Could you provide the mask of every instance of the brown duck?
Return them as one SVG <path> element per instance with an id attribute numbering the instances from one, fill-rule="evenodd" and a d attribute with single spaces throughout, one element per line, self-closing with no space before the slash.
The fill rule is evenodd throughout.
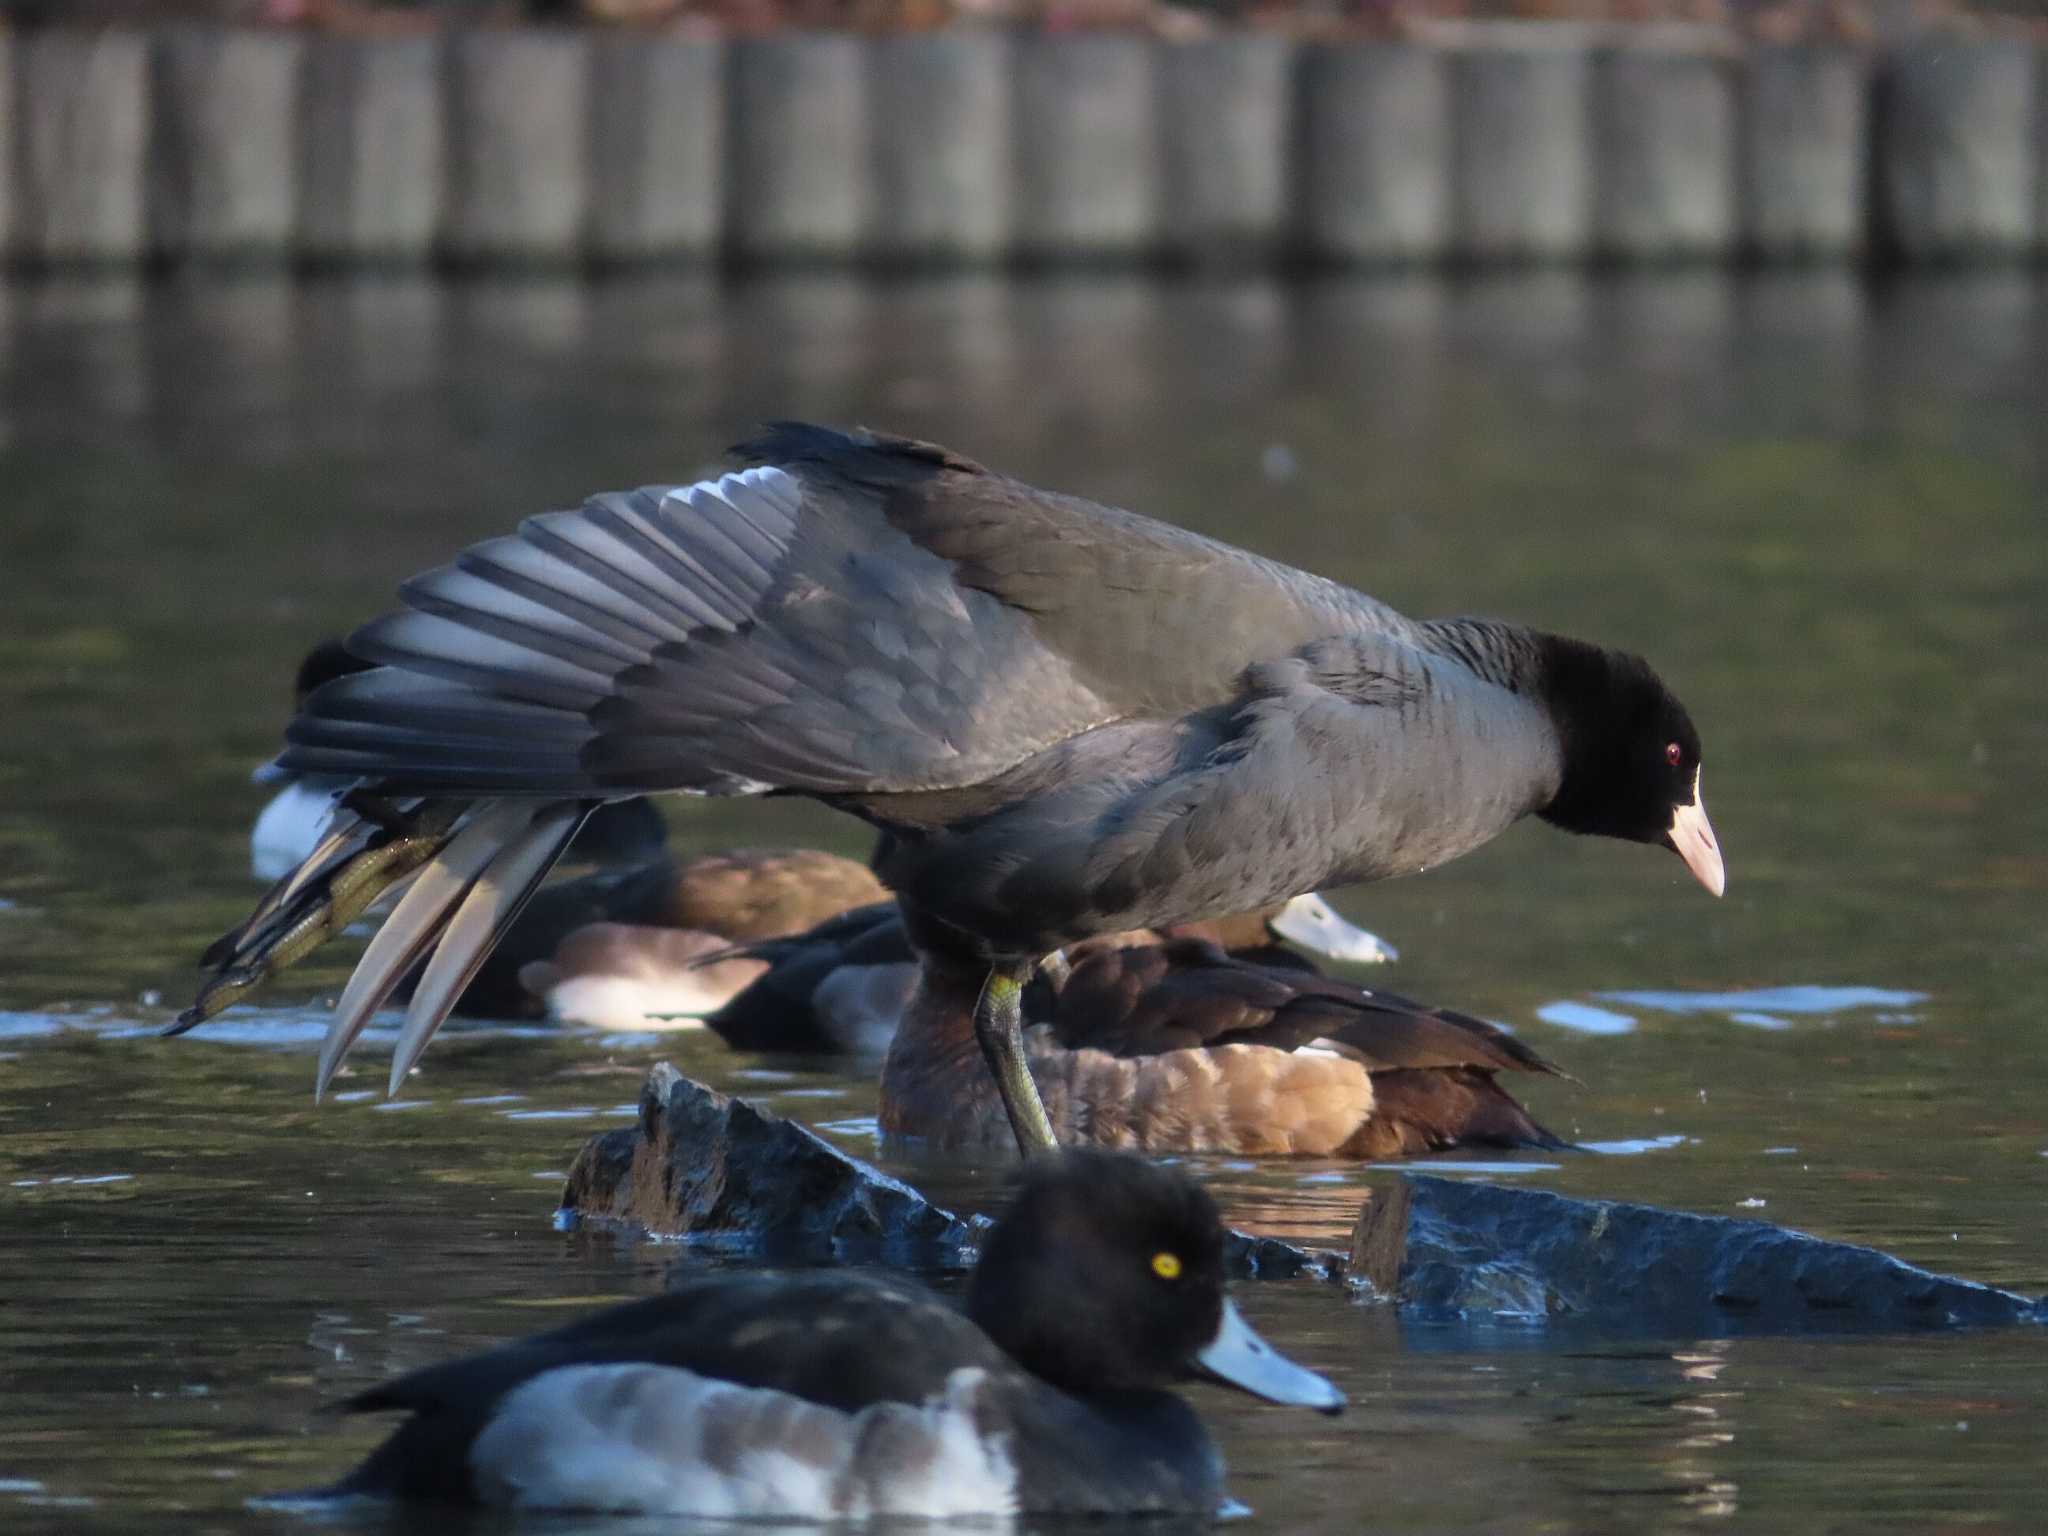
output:
<path id="1" fill-rule="evenodd" d="M 886 1049 L 916 985 L 919 963 L 900 911 L 893 902 L 845 911 L 802 933 L 714 951 L 683 963 L 705 969 L 751 963 L 761 974 L 703 1021 L 735 1049 L 820 1055 L 845 1054 L 878 1056 Z M 1178 938 L 1205 939 L 1238 957 L 1264 965 L 1315 971 L 1313 956 L 1356 963 L 1380 963 L 1397 957 L 1391 945 L 1340 917 L 1321 896 L 1311 893 L 1257 911 L 1089 939 L 1066 952 L 1070 963 L 1100 948 L 1163 943 Z"/>
<path id="2" fill-rule="evenodd" d="M 1162 944 L 1094 948 L 1080 957 L 1051 1003 L 1049 1017 L 1025 1031 L 1026 1060 L 1059 1142 L 1148 1151 L 1376 1159 L 1469 1147 L 1563 1147 L 1496 1079 L 1503 1070 L 1566 1075 L 1515 1037 L 1479 1019 L 1315 974 L 1238 959 L 1208 940 L 1183 938 Z M 928 956 L 883 1068 L 880 1121 L 884 1136 L 917 1140 L 937 1150 L 996 1150 L 1012 1144 L 1010 1125 L 973 1029 L 973 1012 L 983 970 L 972 961 Z"/>
<path id="3" fill-rule="evenodd" d="M 737 945 L 797 934 L 841 913 L 879 901 L 887 894 L 865 864 L 817 849 L 741 848 L 681 858 L 665 856 L 624 872 L 602 872 L 541 888 L 517 918 L 462 996 L 461 1011 L 494 1016 L 551 1016 L 616 1029 L 658 1028 L 660 1014 L 702 1014 L 718 1007 L 768 969 L 762 961 L 737 956 L 698 964 Z"/>

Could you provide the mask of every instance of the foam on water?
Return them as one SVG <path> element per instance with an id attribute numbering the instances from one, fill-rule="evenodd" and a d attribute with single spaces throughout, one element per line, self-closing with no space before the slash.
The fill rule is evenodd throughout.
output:
<path id="1" fill-rule="evenodd" d="M 1630 1033 L 1637 1027 L 1633 1017 L 1579 1002 L 1560 999 L 1536 1009 L 1536 1017 L 1545 1022 L 1583 1034 L 1608 1036 Z"/>
<path id="2" fill-rule="evenodd" d="M 1680 990 L 1624 990 L 1595 994 L 1604 1000 L 1675 1014 L 1718 1013 L 1749 1016 L 1743 1023 L 1765 1015 L 1825 1015 L 1865 1008 L 1905 1009 L 1927 1000 L 1927 993 L 1870 987 L 1799 984 L 1739 991 L 1699 992 Z"/>
<path id="3" fill-rule="evenodd" d="M 1677 1133 L 1662 1136 L 1576 1143 L 1582 1150 L 1612 1156 L 1630 1156 L 1671 1149 L 1694 1139 Z"/>

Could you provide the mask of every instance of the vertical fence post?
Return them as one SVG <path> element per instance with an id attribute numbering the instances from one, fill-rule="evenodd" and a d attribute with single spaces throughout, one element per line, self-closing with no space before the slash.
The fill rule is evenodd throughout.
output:
<path id="1" fill-rule="evenodd" d="M 1482 261 L 1575 258 L 1585 256 L 1591 244 L 1593 191 L 1589 93 L 1590 55 L 1583 29 L 1557 25 L 1529 26 L 1506 24 L 1485 28 L 1453 62 L 1457 255 Z"/>
<path id="2" fill-rule="evenodd" d="M 1947 38 L 1901 50 L 1885 61 L 1880 82 L 1879 182 L 1883 228 L 1889 242 L 1909 259 L 1928 259 L 2015 254 L 2031 249 L 2035 232 L 2037 126 L 2035 116 L 2037 61 L 2034 50 L 2011 41 Z"/>
<path id="3" fill-rule="evenodd" d="M 469 262 L 561 263 L 581 256 L 588 201 L 588 97 L 591 45 L 588 33 L 571 30 L 481 28 L 454 33 L 448 43 L 447 98 L 448 205 L 444 244 L 450 257 Z"/>
<path id="4" fill-rule="evenodd" d="M 1736 119 L 1733 69 L 1723 48 L 1676 41 L 1667 46 L 1653 40 L 1602 51 L 1595 68 L 1595 247 L 1603 255 L 1634 261 L 1731 255 L 1737 246 L 1736 185 Z"/>
<path id="5" fill-rule="evenodd" d="M 1450 250 L 1453 166 L 1450 69 L 1443 49 L 1372 43 L 1322 46 L 1309 49 L 1301 74 L 1301 232 L 1305 254 L 1315 259 L 1361 262 L 1414 261 L 1440 258 Z"/>
<path id="6" fill-rule="evenodd" d="M 310 38 L 299 121 L 300 208 L 299 251 L 315 262 L 422 260 L 432 253 L 442 218 L 445 157 L 441 39 L 436 33 L 401 36 L 316 35 Z"/>
<path id="7" fill-rule="evenodd" d="M 1750 252 L 1770 260 L 1851 256 L 1863 247 L 1867 223 L 1870 70 L 1862 52 L 1842 47 L 1753 45 L 1741 67 L 1741 196 L 1744 242 Z"/>
<path id="8" fill-rule="evenodd" d="M 876 38 L 868 46 L 875 184 L 869 252 L 883 258 L 912 261 L 984 260 L 1002 256 L 1010 239 L 1012 115 L 1010 47 L 1005 33 L 958 25 L 948 30 Z"/>
<path id="9" fill-rule="evenodd" d="M 603 262 L 714 255 L 723 234 L 726 154 L 725 50 L 723 42 L 677 35 L 624 32 L 597 40 L 592 76 L 590 255 Z"/>
<path id="10" fill-rule="evenodd" d="M 295 152 L 304 37 L 294 31 L 180 24 L 154 34 L 154 123 L 149 205 L 155 251 L 175 258 L 282 257 L 289 251 L 295 232 L 299 176 Z"/>
<path id="11" fill-rule="evenodd" d="M 23 33 L 18 40 L 17 247 L 31 258 L 50 261 L 138 262 L 147 255 L 147 169 L 150 131 L 148 38 L 137 31 L 72 32 L 54 30 Z"/>
<path id="12" fill-rule="evenodd" d="M 1142 256 L 1159 248 L 1159 152 L 1154 49 L 1148 38 L 1108 33 L 1035 34 L 1020 41 L 1017 59 L 1017 250 L 1030 258 L 1065 259 Z"/>
<path id="13" fill-rule="evenodd" d="M 845 33 L 805 33 L 745 38 L 733 44 L 731 139 L 733 150 L 729 171 L 730 249 L 744 259 L 846 258 L 859 254 L 872 199 L 865 59 L 860 39 Z"/>
<path id="14" fill-rule="evenodd" d="M 1286 37 L 1249 31 L 1160 45 L 1163 153 L 1162 184 L 1164 241 L 1169 254 L 1193 260 L 1269 257 L 1278 253 L 1287 231 L 1290 197 L 1295 85 L 1295 48 Z"/>

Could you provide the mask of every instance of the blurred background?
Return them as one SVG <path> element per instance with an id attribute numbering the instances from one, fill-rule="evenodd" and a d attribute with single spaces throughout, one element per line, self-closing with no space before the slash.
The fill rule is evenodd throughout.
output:
<path id="1" fill-rule="evenodd" d="M 404 576 L 592 490 L 696 478 L 764 417 L 805 417 L 927 436 L 1026 479 L 1168 518 L 1357 585 L 1413 614 L 1496 613 L 1648 654 L 1697 718 L 1731 887 L 1716 904 L 1671 860 L 1527 826 L 1448 868 L 1336 898 L 1403 951 L 1388 985 L 1509 1024 L 1580 1079 L 1525 1089 L 1533 1111 L 1588 1150 L 1442 1172 L 1785 1223 L 2033 1295 L 2048 1290 L 2048 1074 L 2040 1044 L 2048 924 L 2048 81 L 2038 4 L 1041 5 L 230 3 L 15 2 L 0 40 L 0 939 L 0 1530 L 252 1532 L 284 1523 L 246 1499 L 332 1475 L 377 1432 L 315 1411 L 393 1371 L 513 1335 L 713 1257 L 551 1228 L 562 1170 L 587 1135 L 622 1123 L 649 1063 L 665 1055 L 969 1206 L 997 1199 L 1001 1168 L 920 1166 L 877 1148 L 871 1074 L 734 1055 L 706 1041 L 474 1023 L 440 1038 L 402 1099 L 379 1098 L 380 1062 L 313 1107 L 312 1049 L 354 951 L 343 943 L 187 1040 L 155 1038 L 194 987 L 196 954 L 255 898 L 248 839 L 301 654 L 385 607 Z M 2025 1531 L 2037 1524 L 2048 1352 L 2042 1333 L 1898 1338 L 1617 1339 L 1592 1318 L 1417 1323 L 1301 1283 L 1244 1295 L 1258 1326 L 1352 1392 L 1352 1413 L 1312 1427 L 1206 1395 L 1255 1530 L 1648 1531 L 1714 1527 Z M 1200 1160 L 1241 1225 L 1339 1245 L 1377 1168 Z M 860 828 L 802 805 L 670 806 L 676 849 L 797 842 L 864 854 Z"/>
<path id="2" fill-rule="evenodd" d="M 1395 30 L 1417 21 L 1473 18 L 1632 22 L 1660 21 L 1743 22 L 1780 37 L 1808 29 L 1846 36 L 1888 35 L 1933 21 L 2004 17 L 2041 19 L 2041 0 L 1182 0 L 812 0 L 6 0 L 0 9 L 25 21 L 157 22 L 176 19 L 247 23 L 389 21 L 409 15 L 445 20 L 584 21 L 645 25 L 697 18 L 732 26 L 838 26 L 872 30 L 933 27 L 964 18 L 1041 22 L 1072 26 L 1149 26 L 1168 31 L 1200 27 L 1207 21 L 1228 21 L 1326 35 L 1357 29 Z"/>

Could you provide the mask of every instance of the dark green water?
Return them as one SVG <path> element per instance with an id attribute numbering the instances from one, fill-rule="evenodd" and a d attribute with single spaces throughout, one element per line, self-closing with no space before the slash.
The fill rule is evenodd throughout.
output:
<path id="1" fill-rule="evenodd" d="M 1717 905 L 1667 855 L 1524 828 L 1428 877 L 1346 895 L 1347 910 L 1403 947 L 1397 985 L 1513 1024 L 1586 1082 L 1529 1087 L 1539 1115 L 1615 1155 L 1548 1158 L 1496 1175 L 1574 1192 L 1770 1218 L 2033 1294 L 2048 1290 L 2048 1080 L 2041 1015 L 2048 951 L 2048 287 L 2027 275 L 1954 275 L 1869 291 L 1835 275 L 1672 275 L 1594 284 L 1575 277 L 1172 286 L 1145 280 L 542 284 L 49 283 L 0 291 L 0 1531 L 272 1531 L 304 1525 L 244 1501 L 337 1473 L 377 1434 L 318 1408 L 393 1371 L 556 1321 L 584 1302 L 652 1291 L 688 1253 L 552 1231 L 556 1181 L 582 1138 L 616 1119 L 659 1054 L 872 1150 L 864 1082 L 767 1075 L 700 1042 L 471 1031 L 438 1040 L 405 1102 L 383 1106 L 374 1059 L 324 1108 L 310 1104 L 311 1045 L 345 962 L 328 960 L 224 1028 L 172 1043 L 151 1036 L 191 987 L 196 951 L 247 906 L 248 767 L 272 750 L 297 653 L 385 604 L 397 579 L 588 489 L 692 477 L 758 418 L 799 414 L 930 435 L 1034 480 L 1159 513 L 1359 584 L 1412 612 L 1503 613 L 1644 650 L 1687 699 L 1707 741 L 1706 787 L 1732 880 Z M 1245 1293 L 1253 1319 L 1353 1393 L 1353 1412 L 1329 1423 L 1203 1391 L 1258 1531 L 2035 1530 L 2048 1476 L 2048 1335 L 1713 1341 L 1414 1329 L 1309 1285 Z M 1366 1174 L 1349 1168 L 1213 1166 L 1236 1220 L 1289 1236 L 1341 1240 Z M 817 811 L 721 805 L 677 814 L 685 844 L 801 840 L 859 852 L 858 829 Z M 998 1175 L 969 1168 L 940 1180 L 949 1198 L 984 1200 Z"/>

